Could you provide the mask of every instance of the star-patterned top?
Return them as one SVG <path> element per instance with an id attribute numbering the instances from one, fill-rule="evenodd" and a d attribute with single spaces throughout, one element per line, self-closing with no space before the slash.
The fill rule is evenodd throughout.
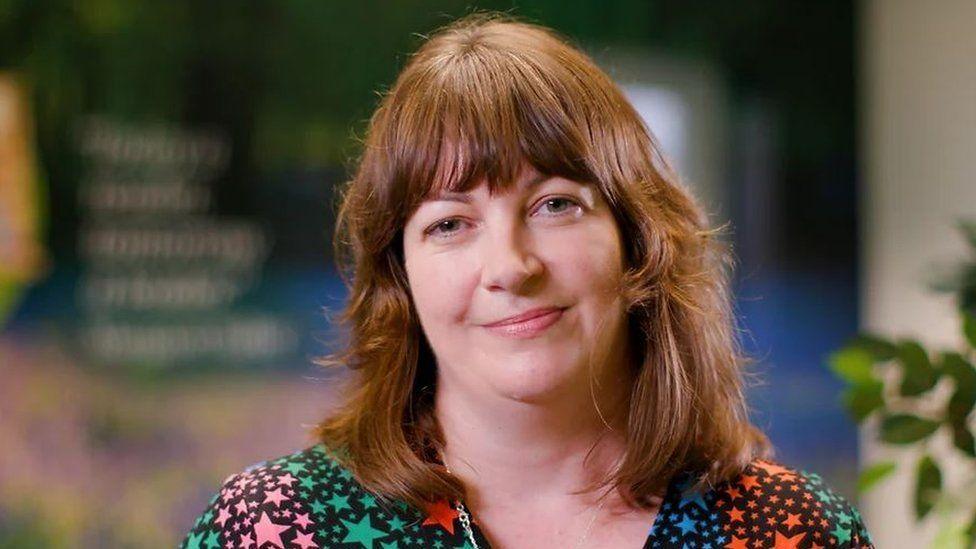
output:
<path id="1" fill-rule="evenodd" d="M 421 511 L 401 502 L 386 504 L 362 488 L 334 454 L 319 445 L 278 459 L 258 464 L 228 478 L 180 545 L 185 549 L 252 548 L 256 549 L 331 548 L 354 549 L 471 548 L 454 507 L 445 501 L 433 502 Z M 731 549 L 782 548 L 874 548 L 858 510 L 824 484 L 818 475 L 791 469 L 772 461 L 756 460 L 737 477 L 705 491 L 691 491 L 691 474 L 683 473 L 670 480 L 662 505 L 649 530 L 643 549 L 666 548 L 718 548 Z M 471 527 L 479 547 L 491 547 L 473 518 Z"/>

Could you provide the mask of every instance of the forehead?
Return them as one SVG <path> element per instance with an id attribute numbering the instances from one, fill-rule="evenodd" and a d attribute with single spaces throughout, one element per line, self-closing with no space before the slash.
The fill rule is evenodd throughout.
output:
<path id="1" fill-rule="evenodd" d="M 510 190 L 514 187 L 529 190 L 548 180 L 552 180 L 554 176 L 542 173 L 530 168 L 522 171 L 515 182 L 510 181 L 488 186 L 489 197 L 500 191 L 505 192 Z M 471 190 L 480 188 L 488 184 L 483 177 L 469 185 L 465 186 L 464 190 L 437 189 L 433 187 L 424 198 L 424 202 L 439 201 L 451 201 L 467 203 L 472 202 Z"/>

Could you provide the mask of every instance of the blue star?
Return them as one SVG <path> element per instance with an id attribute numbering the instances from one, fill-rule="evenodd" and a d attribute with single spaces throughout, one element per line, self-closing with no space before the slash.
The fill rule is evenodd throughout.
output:
<path id="1" fill-rule="evenodd" d="M 697 524 L 696 521 L 692 520 L 689 515 L 680 515 L 684 518 L 675 525 L 682 530 L 682 536 L 686 535 L 690 531 L 694 530 Z"/>
<path id="2" fill-rule="evenodd" d="M 687 490 L 682 493 L 682 498 L 679 506 L 683 507 L 689 504 L 695 504 L 704 510 L 708 510 L 708 506 L 703 497 L 702 493 L 699 491 Z"/>

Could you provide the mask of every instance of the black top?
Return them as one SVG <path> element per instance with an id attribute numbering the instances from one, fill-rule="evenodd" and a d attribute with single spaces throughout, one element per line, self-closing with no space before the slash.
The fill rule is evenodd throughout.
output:
<path id="1" fill-rule="evenodd" d="M 387 506 L 359 485 L 348 470 L 324 447 L 320 445 L 284 457 L 256 465 L 228 478 L 183 541 L 181 548 L 340 548 L 375 549 L 406 548 L 471 548 L 453 505 L 441 500 L 420 511 L 400 502 Z M 689 490 L 691 476 L 685 472 L 672 479 L 658 514 L 649 526 L 644 548 L 711 548 L 748 549 L 762 547 L 789 548 L 849 547 L 874 548 L 857 509 L 826 486 L 818 475 L 787 468 L 776 462 L 757 460 L 732 480 L 700 493 Z M 487 549 L 490 545 L 472 518 L 472 529 L 479 547 Z"/>

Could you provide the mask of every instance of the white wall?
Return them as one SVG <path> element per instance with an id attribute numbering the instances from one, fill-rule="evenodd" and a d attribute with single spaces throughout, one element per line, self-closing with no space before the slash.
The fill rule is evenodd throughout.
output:
<path id="1" fill-rule="evenodd" d="M 962 344 L 952 298 L 935 296 L 926 289 L 926 278 L 933 273 L 933 265 L 962 260 L 967 249 L 953 223 L 963 215 L 976 219 L 976 0 L 867 0 L 862 4 L 861 53 L 861 145 L 864 191 L 861 198 L 862 278 L 861 309 L 864 329 L 894 336 L 913 336 L 936 348 Z M 861 500 L 861 511 L 879 549 L 928 547 L 938 525 L 933 519 L 916 526 L 912 510 L 913 471 L 917 452 L 890 452 L 874 443 L 871 428 L 862 431 L 862 463 L 891 457 L 900 463 L 898 475 L 885 481 Z M 937 443 L 939 455 L 953 454 L 944 438 Z M 947 472 L 950 481 L 961 473 L 958 462 Z"/>

